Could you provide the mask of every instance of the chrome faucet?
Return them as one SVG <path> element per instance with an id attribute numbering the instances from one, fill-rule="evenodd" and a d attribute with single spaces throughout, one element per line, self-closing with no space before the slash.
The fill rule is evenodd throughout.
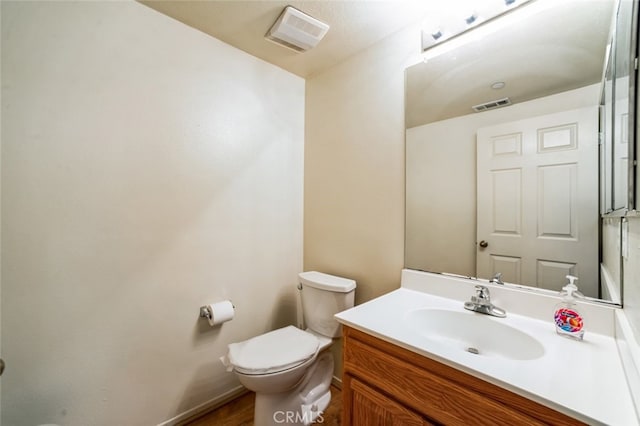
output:
<path id="1" fill-rule="evenodd" d="M 506 317 L 506 311 L 493 305 L 491 302 L 489 289 L 487 287 L 480 285 L 475 286 L 476 295 L 472 296 L 470 301 L 464 302 L 464 307 L 465 309 L 484 314 L 502 318 Z"/>

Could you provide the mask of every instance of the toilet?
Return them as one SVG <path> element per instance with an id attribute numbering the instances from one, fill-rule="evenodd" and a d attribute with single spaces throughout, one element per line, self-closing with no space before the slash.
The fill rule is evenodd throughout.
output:
<path id="1" fill-rule="evenodd" d="M 334 364 L 330 348 L 333 339 L 341 336 L 341 328 L 333 315 L 354 306 L 355 281 L 314 271 L 299 273 L 299 288 L 301 296 L 303 316 L 307 329 L 302 330 L 293 326 L 288 326 L 257 336 L 245 341 L 231 344 L 223 361 L 236 374 L 243 385 L 256 393 L 254 419 L 254 426 L 281 425 L 308 425 L 317 420 L 322 421 L 322 414 L 331 400 L 330 387 L 333 375 Z"/>

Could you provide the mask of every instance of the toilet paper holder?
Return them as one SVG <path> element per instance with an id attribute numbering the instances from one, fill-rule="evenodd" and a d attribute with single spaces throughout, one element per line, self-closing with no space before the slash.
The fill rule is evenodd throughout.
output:
<path id="1" fill-rule="evenodd" d="M 211 310 L 209 306 L 201 306 L 200 308 L 200 312 L 199 316 L 202 318 L 205 318 L 209 320 L 212 318 L 212 314 Z"/>
<path id="2" fill-rule="evenodd" d="M 201 318 L 206 318 L 207 320 L 211 320 L 213 316 L 213 314 L 209 305 L 205 305 L 200 307 L 199 316 Z M 235 309 L 235 305 L 231 302 L 232 307 Z"/>

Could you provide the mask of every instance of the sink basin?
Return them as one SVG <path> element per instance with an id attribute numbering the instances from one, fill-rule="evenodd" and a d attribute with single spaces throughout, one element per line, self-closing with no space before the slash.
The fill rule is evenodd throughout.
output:
<path id="1" fill-rule="evenodd" d="M 489 316 L 471 312 L 429 308 L 410 311 L 405 318 L 407 324 L 419 334 L 437 343 L 462 350 L 478 356 L 496 357 L 514 360 L 529 360 L 541 357 L 544 353 L 544 347 L 540 342 L 528 334 L 506 324 L 508 318 L 494 318 Z"/>

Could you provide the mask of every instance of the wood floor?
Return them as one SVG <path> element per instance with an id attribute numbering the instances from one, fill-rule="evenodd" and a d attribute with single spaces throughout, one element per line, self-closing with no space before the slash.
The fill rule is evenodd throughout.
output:
<path id="1" fill-rule="evenodd" d="M 232 401 L 212 412 L 183 425 L 185 426 L 253 426 L 253 412 L 254 408 L 255 394 L 251 392 Z M 335 426 L 339 426 L 342 412 L 342 395 L 340 390 L 332 385 L 331 390 L 332 397 L 330 404 L 323 414 L 322 422 L 315 423 L 316 425 Z"/>

